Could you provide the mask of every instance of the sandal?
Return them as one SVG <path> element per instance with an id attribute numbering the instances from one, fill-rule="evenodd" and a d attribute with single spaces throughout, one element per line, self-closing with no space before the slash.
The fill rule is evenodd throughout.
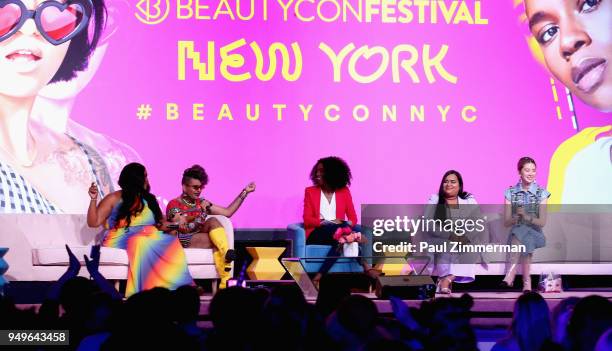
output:
<path id="1" fill-rule="evenodd" d="M 436 286 L 436 293 L 448 295 L 452 294 L 452 290 L 451 288 L 452 284 L 452 280 L 446 276 L 444 277 L 438 278 Z M 442 287 L 442 282 L 446 280 L 449 282 L 448 287 Z"/>

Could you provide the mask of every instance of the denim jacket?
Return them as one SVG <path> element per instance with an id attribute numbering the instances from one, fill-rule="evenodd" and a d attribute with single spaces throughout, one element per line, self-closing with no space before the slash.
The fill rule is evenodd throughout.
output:
<path id="1" fill-rule="evenodd" d="M 515 185 L 508 188 L 505 192 L 505 198 L 511 203 L 512 213 L 513 217 L 517 213 L 517 209 L 520 207 L 524 208 L 525 213 L 535 217 L 539 217 L 539 206 L 541 202 L 548 198 L 551 194 L 545 188 L 541 187 L 534 182 L 530 186 L 528 190 L 523 190 L 520 182 Z M 542 229 L 534 225 L 530 225 L 535 229 L 540 230 Z M 519 223 L 515 226 L 523 226 L 528 224 Z"/>

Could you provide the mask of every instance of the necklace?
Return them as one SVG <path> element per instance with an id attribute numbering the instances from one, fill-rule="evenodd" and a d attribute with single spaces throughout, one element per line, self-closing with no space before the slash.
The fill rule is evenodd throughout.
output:
<path id="1" fill-rule="evenodd" d="M 189 201 L 184 194 L 181 198 L 181 201 L 186 205 L 190 207 L 195 207 L 197 202 L 195 199 L 193 202 L 189 202 Z"/>

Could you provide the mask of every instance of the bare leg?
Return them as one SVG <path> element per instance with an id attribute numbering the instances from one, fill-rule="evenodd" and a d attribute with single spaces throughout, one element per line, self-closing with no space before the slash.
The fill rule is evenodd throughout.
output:
<path id="1" fill-rule="evenodd" d="M 521 257 L 522 261 L 522 271 L 523 287 L 523 291 L 531 291 L 531 281 L 530 268 L 533 254 L 527 254 L 529 255 L 524 255 Z"/>
<path id="2" fill-rule="evenodd" d="M 518 265 L 520 258 L 521 258 L 520 253 L 510 253 L 509 255 L 508 270 L 503 280 L 508 286 L 512 286 L 515 278 Z M 515 237 L 513 235 L 511 243 L 513 245 L 519 245 L 520 241 Z"/>
<path id="3" fill-rule="evenodd" d="M 214 248 L 214 246 L 209 237 L 209 234 L 204 232 L 200 232 L 193 235 L 191 239 L 189 247 L 194 248 L 204 248 L 208 249 L 210 248 Z"/>

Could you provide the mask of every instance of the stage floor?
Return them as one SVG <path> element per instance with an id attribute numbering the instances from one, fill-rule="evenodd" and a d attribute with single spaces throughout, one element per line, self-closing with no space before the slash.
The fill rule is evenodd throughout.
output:
<path id="1" fill-rule="evenodd" d="M 508 327 L 510 324 L 515 301 L 523 293 L 519 292 L 481 292 L 483 291 L 471 292 L 452 293 L 451 297 L 459 297 L 465 293 L 470 294 L 474 300 L 472 324 L 476 327 L 483 328 L 491 328 Z M 607 289 L 603 290 L 592 290 L 567 291 L 559 293 L 548 293 L 542 294 L 551 310 L 562 300 L 569 297 L 577 297 L 581 298 L 591 295 L 599 295 L 607 298 L 612 301 L 612 290 Z M 392 310 L 389 300 L 378 299 L 374 293 L 357 293 L 372 299 L 381 315 L 391 316 Z M 208 309 L 212 296 L 206 295 L 201 297 L 200 318 L 203 320 L 209 320 L 208 315 Z M 418 308 L 423 300 L 404 300 L 411 307 Z M 450 295 L 437 294 L 435 298 L 446 298 Z M 314 304 L 316 300 L 312 299 L 308 301 Z"/>

